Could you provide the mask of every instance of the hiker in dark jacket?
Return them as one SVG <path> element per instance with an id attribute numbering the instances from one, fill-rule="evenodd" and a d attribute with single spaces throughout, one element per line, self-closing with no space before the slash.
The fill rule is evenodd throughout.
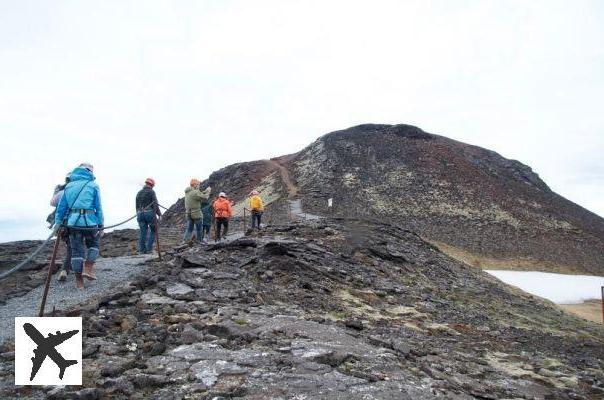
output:
<path id="1" fill-rule="evenodd" d="M 206 203 L 202 208 L 203 219 L 202 228 L 202 241 L 207 243 L 210 238 L 210 233 L 213 220 L 213 208 L 211 203 Z"/>
<path id="2" fill-rule="evenodd" d="M 140 229 L 139 234 L 138 250 L 139 254 L 147 254 L 152 252 L 156 233 L 156 220 L 155 216 L 161 217 L 161 213 L 156 195 L 153 189 L 155 185 L 155 181 L 151 178 L 147 178 L 145 181 L 145 185 L 137 194 L 135 203 L 137 214 L 137 220 Z"/>

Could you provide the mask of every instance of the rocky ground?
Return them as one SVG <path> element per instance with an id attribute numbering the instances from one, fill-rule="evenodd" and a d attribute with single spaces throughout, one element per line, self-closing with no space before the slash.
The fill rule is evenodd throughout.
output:
<path id="1" fill-rule="evenodd" d="M 147 271 L 145 262 L 157 258 L 157 254 L 143 255 L 99 258 L 94 268 L 99 279 L 85 282 L 85 291 L 74 291 L 74 274 L 69 274 L 66 281 L 62 282 L 52 279 L 50 284 L 45 307 L 46 313 L 52 315 L 52 311 L 56 309 L 60 310 L 75 306 L 91 298 L 104 294 L 114 286 Z M 0 342 L 14 337 L 14 318 L 24 316 L 38 316 L 44 285 L 41 285 L 23 295 L 10 298 L 4 304 L 0 305 L 0 326 L 4 327 L 0 333 Z"/>
<path id="2" fill-rule="evenodd" d="M 598 399 L 604 397 L 604 328 L 560 311 L 551 304 L 509 288 L 482 272 L 450 258 L 411 232 L 387 224 L 351 219 L 321 219 L 286 223 L 227 243 L 173 250 L 165 262 L 150 262 L 148 271 L 87 302 L 58 314 L 84 316 L 84 387 L 44 388 L 13 387 L 12 342 L 4 342 L 0 359 L 0 398 L 111 399 L 472 399 Z"/>
<path id="3" fill-rule="evenodd" d="M 51 241 L 33 261 L 25 266 L 19 271 L 1 281 L 0 288 L 0 305 L 5 303 L 10 298 L 22 296 L 44 283 L 47 275 L 47 269 L 55 241 Z M 115 257 L 137 255 L 138 230 L 132 229 L 115 230 L 104 235 L 101 241 L 101 257 Z M 29 240 L 16 242 L 0 243 L 0 272 L 7 270 L 18 264 L 30 254 L 40 245 L 42 241 Z M 169 249 L 178 245 L 182 235 L 180 228 L 164 227 L 161 231 L 161 245 Z M 61 241 L 56 263 L 57 268 L 61 266 L 65 255 L 65 245 Z"/>

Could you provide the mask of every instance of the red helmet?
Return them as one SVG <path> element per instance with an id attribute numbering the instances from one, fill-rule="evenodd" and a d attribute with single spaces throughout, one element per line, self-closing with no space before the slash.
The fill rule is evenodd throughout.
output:
<path id="1" fill-rule="evenodd" d="M 145 184 L 147 184 L 151 186 L 155 186 L 155 182 L 153 178 L 148 178 L 145 180 Z"/>

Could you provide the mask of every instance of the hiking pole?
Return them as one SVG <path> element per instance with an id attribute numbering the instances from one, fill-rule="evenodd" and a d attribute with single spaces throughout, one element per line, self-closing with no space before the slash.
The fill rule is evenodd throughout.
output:
<path id="1" fill-rule="evenodd" d="M 57 236 L 55 242 L 46 280 L 42 298 L 39 310 L 39 317 L 42 317 L 44 314 L 44 310 L 51 280 L 54 269 L 56 258 L 57 253 L 60 242 L 60 236 L 62 231 L 61 227 L 57 232 Z"/>
<path id="2" fill-rule="evenodd" d="M 156 214 L 154 219 L 155 221 L 155 232 L 156 244 L 157 248 L 158 256 L 159 261 L 162 261 L 161 250 L 160 250 L 159 231 L 159 227 L 157 215 Z"/>

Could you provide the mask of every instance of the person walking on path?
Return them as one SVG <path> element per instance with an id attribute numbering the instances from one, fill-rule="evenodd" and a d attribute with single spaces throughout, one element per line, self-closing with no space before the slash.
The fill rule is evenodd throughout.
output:
<path id="1" fill-rule="evenodd" d="M 190 186 L 185 189 L 185 207 L 188 225 L 184 235 L 184 242 L 188 242 L 191 238 L 194 227 L 196 231 L 196 240 L 201 243 L 202 237 L 202 225 L 203 221 L 202 204 L 208 202 L 211 191 L 211 187 L 206 188 L 203 192 L 199 189 L 200 181 L 194 178 L 190 182 Z"/>
<path id="2" fill-rule="evenodd" d="M 202 227 L 202 240 L 204 243 L 208 243 L 208 238 L 210 238 L 210 233 L 213 220 L 213 207 L 209 202 L 202 207 L 203 220 Z"/>
<path id="3" fill-rule="evenodd" d="M 229 218 L 233 217 L 232 216 L 232 209 L 231 202 L 227 198 L 225 193 L 221 192 L 217 200 L 213 204 L 214 214 L 216 225 L 216 241 L 223 239 L 225 239 L 228 233 Z M 221 228 L 224 228 L 223 232 L 221 237 Z"/>
<path id="4" fill-rule="evenodd" d="M 137 193 L 135 203 L 137 214 L 137 220 L 140 229 L 139 233 L 138 250 L 139 254 L 147 254 L 152 252 L 155 239 L 157 219 L 162 216 L 154 189 L 155 181 L 151 178 L 146 178 L 144 187 Z"/>
<path id="5" fill-rule="evenodd" d="M 69 238 L 69 234 L 66 229 L 62 229 L 57 239 L 63 240 L 66 245 L 66 252 L 62 267 L 58 277 L 58 281 L 65 281 L 69 272 L 71 269 L 71 252 Z M 54 211 L 48 216 L 47 221 L 51 224 L 49 229 L 52 229 L 55 224 L 55 219 L 56 209 L 64 192 L 65 188 L 70 181 L 70 177 L 71 173 L 68 173 L 65 178 L 65 183 L 56 186 L 50 202 L 51 207 L 54 207 Z"/>
<path id="6" fill-rule="evenodd" d="M 100 237 L 104 222 L 104 217 L 101 203 L 99 186 L 95 182 L 92 165 L 88 163 L 83 163 L 75 168 L 71 174 L 69 183 L 66 187 L 57 207 L 55 218 L 57 231 L 60 227 L 68 227 L 71 252 L 71 266 L 75 274 L 76 289 L 84 289 L 84 277 L 90 280 L 97 279 L 93 271 L 94 263 L 99 255 Z"/>
<path id="7" fill-rule="evenodd" d="M 257 190 L 252 190 L 249 202 L 249 207 L 251 211 L 251 229 L 257 228 L 259 231 L 261 228 L 261 220 L 264 208 L 263 202 Z"/>
<path id="8" fill-rule="evenodd" d="M 46 220 L 49 224 L 49 229 L 53 229 L 55 223 L 55 219 L 56 209 L 66 187 L 70 180 L 71 171 L 65 177 L 65 181 L 63 184 L 59 184 L 55 186 L 52 197 L 50 202 L 50 206 L 53 207 L 53 211 L 48 215 Z"/>

